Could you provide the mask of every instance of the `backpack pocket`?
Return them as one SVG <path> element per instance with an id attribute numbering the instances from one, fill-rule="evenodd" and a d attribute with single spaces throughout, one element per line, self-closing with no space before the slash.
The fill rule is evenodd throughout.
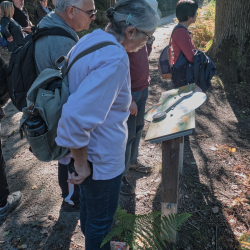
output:
<path id="1" fill-rule="evenodd" d="M 30 136 L 24 128 L 24 126 L 25 122 L 32 116 L 29 114 L 27 114 L 27 108 L 23 108 L 23 116 L 20 123 L 20 129 L 25 132 L 24 133 L 31 148 L 34 155 L 41 161 L 48 162 L 54 160 L 58 160 L 64 157 L 69 151 L 69 149 L 58 146 L 55 141 L 56 136 L 57 132 L 57 127 L 55 127 L 51 129 L 48 128 L 48 123 L 44 113 L 43 109 L 35 107 L 33 113 L 36 116 L 40 116 L 46 124 L 47 130 L 46 132 L 40 135 L 36 136 Z"/>

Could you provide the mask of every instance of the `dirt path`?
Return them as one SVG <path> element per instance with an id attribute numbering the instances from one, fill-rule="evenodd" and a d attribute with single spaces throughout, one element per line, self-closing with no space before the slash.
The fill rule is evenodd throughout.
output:
<path id="1" fill-rule="evenodd" d="M 246 176 L 243 166 L 249 167 L 249 126 L 243 130 L 240 124 L 249 122 L 249 109 L 242 110 L 237 102 L 229 102 L 219 75 L 214 80 L 211 88 L 208 93 L 208 101 L 196 112 L 196 130 L 194 135 L 190 136 L 190 141 L 185 143 L 184 162 L 184 173 L 180 179 L 179 212 L 191 212 L 193 216 L 179 233 L 179 249 L 195 250 L 212 249 L 234 249 L 237 244 L 237 238 L 249 229 L 250 222 L 249 213 L 250 207 L 246 201 L 242 207 L 230 207 L 233 199 L 243 196 Z M 15 250 L 19 241 L 25 244 L 30 250 L 39 249 L 84 249 L 84 239 L 79 226 L 79 214 L 60 212 L 61 201 L 60 190 L 57 180 L 57 162 L 45 163 L 40 162 L 28 151 L 28 145 L 25 140 L 21 140 L 17 131 L 21 115 L 9 101 L 5 108 L 6 116 L 2 122 L 2 136 L 4 157 L 7 165 L 7 174 L 11 191 L 22 190 L 24 197 L 23 202 L 5 222 L 0 224 L 0 250 Z M 140 147 L 140 161 L 155 168 L 149 176 L 130 171 L 128 179 L 136 188 L 136 194 L 132 196 L 120 196 L 120 205 L 131 213 L 143 214 L 155 210 L 160 211 L 161 161 L 161 144 L 148 144 L 144 140 L 149 124 L 147 123 L 144 129 Z M 172 87 L 160 78 L 157 67 L 157 60 L 161 51 L 166 44 L 174 24 L 173 15 L 163 19 L 161 27 L 156 30 L 156 39 L 150 61 L 150 74 L 152 79 L 147 108 L 157 102 L 162 92 Z M 229 146 L 236 149 L 236 153 L 229 153 Z M 146 191 L 151 191 L 151 195 L 147 194 Z M 239 169 L 237 173 L 232 171 Z"/>

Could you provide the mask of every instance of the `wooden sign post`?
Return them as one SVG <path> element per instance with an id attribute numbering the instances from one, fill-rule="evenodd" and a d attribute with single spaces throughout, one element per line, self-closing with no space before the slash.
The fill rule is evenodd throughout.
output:
<path id="1" fill-rule="evenodd" d="M 147 111 L 145 115 L 145 120 L 152 121 L 148 130 L 145 140 L 154 143 L 162 142 L 162 180 L 161 203 L 161 209 L 162 215 L 168 215 L 177 213 L 179 177 L 179 173 L 182 174 L 184 153 L 184 136 L 192 134 L 195 128 L 195 109 L 202 105 L 206 99 L 206 95 L 203 93 L 195 93 L 195 84 L 191 84 L 180 88 L 168 91 L 163 93 L 158 103 Z M 161 111 L 166 112 L 166 116 L 163 116 L 163 119 L 152 119 L 157 112 L 159 116 Z M 176 234 L 174 231 L 171 241 L 176 243 Z M 190 90 L 194 93 L 190 95 Z M 176 102 L 179 98 L 180 102 Z M 187 95 L 187 98 L 182 99 Z"/>

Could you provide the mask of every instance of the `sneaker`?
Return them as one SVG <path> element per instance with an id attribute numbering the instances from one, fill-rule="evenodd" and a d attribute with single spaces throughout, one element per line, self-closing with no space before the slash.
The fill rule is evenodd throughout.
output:
<path id="1" fill-rule="evenodd" d="M 122 178 L 121 187 L 120 193 L 124 195 L 130 195 L 134 193 L 135 193 L 135 189 L 127 180 L 125 176 Z"/>
<path id="2" fill-rule="evenodd" d="M 152 172 L 152 168 L 148 166 L 149 167 L 147 167 L 143 165 L 139 162 L 138 161 L 134 163 L 129 165 L 129 169 L 132 170 L 133 170 L 143 173 L 148 173 Z"/>
<path id="3" fill-rule="evenodd" d="M 61 206 L 61 210 L 65 212 L 79 212 L 80 210 L 80 204 L 76 205 L 77 204 L 73 205 L 70 204 L 64 200 L 63 201 Z"/>
<path id="4" fill-rule="evenodd" d="M 2 208 L 0 208 L 0 220 L 5 218 L 20 204 L 22 200 L 23 195 L 22 194 L 20 191 L 18 191 L 9 195 L 8 197 L 6 206 Z"/>

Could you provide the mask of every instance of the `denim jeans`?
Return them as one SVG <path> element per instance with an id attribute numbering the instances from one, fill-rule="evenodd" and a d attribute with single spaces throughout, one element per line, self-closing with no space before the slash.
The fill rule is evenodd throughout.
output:
<path id="1" fill-rule="evenodd" d="M 122 174 L 112 179 L 108 180 L 92 180 L 92 174 L 88 177 L 79 185 L 80 189 L 80 215 L 81 229 L 85 237 L 85 250 L 110 250 L 110 241 L 101 248 L 100 247 L 103 240 L 107 234 L 113 222 L 113 218 L 118 206 L 119 195 L 121 184 Z"/>
<path id="2" fill-rule="evenodd" d="M 71 184 L 66 181 L 71 178 L 67 168 L 67 165 L 62 164 L 58 162 L 58 181 L 62 191 L 62 196 L 65 201 L 72 205 L 79 205 L 79 199 L 80 195 L 79 186 L 76 184 Z"/>
<path id="3" fill-rule="evenodd" d="M 133 99 L 137 105 L 138 111 L 137 116 L 133 115 L 130 115 L 127 122 L 128 128 L 128 138 L 126 147 L 125 160 L 125 169 L 122 176 L 126 176 L 128 171 L 129 171 L 129 164 L 134 163 L 137 161 L 139 149 L 139 144 L 143 127 L 144 127 L 144 121 L 145 109 L 146 101 L 148 97 L 148 88 L 144 89 L 144 90 L 136 92 L 132 92 L 132 95 Z"/>

